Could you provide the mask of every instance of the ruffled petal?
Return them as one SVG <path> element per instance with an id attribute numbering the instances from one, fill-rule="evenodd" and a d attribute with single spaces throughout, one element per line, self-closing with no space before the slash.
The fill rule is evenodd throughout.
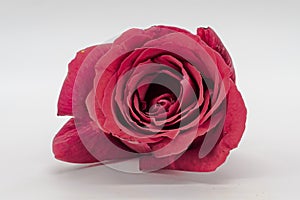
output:
<path id="1" fill-rule="evenodd" d="M 58 105 L 58 114 L 59 116 L 68 115 L 72 115 L 72 100 L 73 88 L 78 71 L 82 63 L 86 57 L 95 47 L 96 46 L 92 46 L 80 51 L 76 54 L 76 56 L 69 64 L 67 77 L 65 79 L 59 96 Z"/>
<path id="2" fill-rule="evenodd" d="M 159 25 L 160 26 L 155 26 L 163 29 L 168 29 L 173 31 L 175 32 L 182 33 L 188 36 L 196 41 L 198 41 L 199 43 L 200 39 L 197 35 L 195 35 L 184 29 L 183 29 L 176 27 L 169 26 Z"/>
<path id="3" fill-rule="evenodd" d="M 91 89 L 93 83 L 93 79 L 95 75 L 94 68 L 95 63 L 96 64 L 97 60 L 101 58 L 107 51 L 111 45 L 109 44 L 103 44 L 105 45 L 92 46 L 78 52 L 75 58 L 69 63 L 68 72 L 67 76 L 64 82 L 59 96 L 58 105 L 58 115 L 61 116 L 67 115 L 72 116 L 74 115 L 73 110 L 74 106 L 79 109 L 78 113 L 81 113 L 86 110 L 84 103 L 86 97 Z M 77 88 L 75 90 L 76 94 L 73 93 L 74 91 L 75 82 L 77 82 Z M 78 98 L 73 99 L 74 96 Z"/>
<path id="4" fill-rule="evenodd" d="M 83 144 L 78 134 L 75 124 L 74 119 L 70 119 L 61 129 L 57 134 L 54 139 L 53 142 L 53 152 L 55 156 L 55 158 L 63 161 L 77 163 L 89 163 L 98 162 L 98 160 L 92 156 Z"/>
<path id="5" fill-rule="evenodd" d="M 220 54 L 226 63 L 230 68 L 232 71 L 232 75 L 231 77 L 234 82 L 235 80 L 235 75 L 232 60 L 228 52 L 223 44 L 221 40 L 211 27 L 207 27 L 209 28 L 202 28 L 202 27 L 197 29 L 197 35 L 209 46 L 213 49 Z"/>

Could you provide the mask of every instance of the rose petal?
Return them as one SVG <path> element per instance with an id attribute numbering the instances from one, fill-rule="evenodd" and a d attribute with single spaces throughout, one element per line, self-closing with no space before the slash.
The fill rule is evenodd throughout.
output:
<path id="1" fill-rule="evenodd" d="M 53 141 L 53 152 L 56 158 L 63 161 L 75 163 L 90 163 L 102 161 L 119 159 L 124 158 L 129 158 L 133 155 L 127 147 L 122 144 L 119 140 L 109 135 L 104 133 L 98 129 L 95 122 L 83 122 L 85 123 L 76 122 L 73 117 L 65 124 L 55 137 Z"/>
<path id="2" fill-rule="evenodd" d="M 121 44 L 125 42 L 133 36 L 138 35 L 146 35 L 152 39 L 158 38 L 167 34 L 171 33 L 175 31 L 170 28 L 165 27 L 161 26 L 153 26 L 149 28 L 144 30 L 143 29 L 133 28 L 126 31 L 119 36 L 114 42 L 114 44 Z"/>
<path id="3" fill-rule="evenodd" d="M 131 28 L 133 29 L 130 29 L 121 34 L 118 38 L 115 39 L 113 43 L 116 44 L 121 44 L 125 41 L 129 39 L 128 38 L 132 37 L 134 35 L 140 35 L 144 34 L 144 30 L 136 28 Z"/>
<path id="4" fill-rule="evenodd" d="M 96 122 L 98 121 L 97 119 L 97 115 L 95 109 L 95 95 L 94 90 L 91 90 L 86 99 L 86 105 L 89 115 L 92 120 L 92 121 Z"/>
<path id="5" fill-rule="evenodd" d="M 228 52 L 220 39 L 217 35 L 212 28 L 208 27 L 209 28 L 198 28 L 197 31 L 197 35 L 209 46 L 220 54 L 226 63 L 231 69 L 232 70 L 232 74 L 231 77 L 234 82 L 235 80 L 235 74 L 232 62 L 232 60 Z"/>
<path id="6" fill-rule="evenodd" d="M 63 161 L 77 163 L 88 163 L 99 162 L 98 160 L 91 155 L 82 143 L 77 131 L 75 124 L 74 119 L 70 119 L 62 128 L 57 134 L 54 139 L 53 142 L 53 152 L 55 156 L 55 158 Z"/>
<path id="7" fill-rule="evenodd" d="M 111 45 L 110 44 L 106 44 L 104 45 L 100 45 L 93 49 L 87 57 L 86 57 L 79 70 L 76 78 L 73 90 L 73 115 L 75 118 L 86 119 L 84 120 L 89 119 L 89 115 L 88 112 L 85 102 L 88 95 L 93 88 L 93 80 L 95 76 L 95 69 L 94 67 L 97 61 L 110 49 Z"/>
<path id="8" fill-rule="evenodd" d="M 125 145 L 139 153 L 147 153 L 152 151 L 148 144 L 146 143 L 132 142 L 124 140 L 121 141 L 125 144 Z"/>
<path id="9" fill-rule="evenodd" d="M 85 105 L 85 99 L 88 94 L 92 88 L 93 80 L 95 74 L 94 70 L 94 66 L 98 59 L 100 58 L 107 52 L 111 45 L 109 44 L 105 44 L 103 45 L 93 46 L 78 52 L 75 58 L 69 65 L 69 71 L 67 76 L 62 87 L 58 102 L 58 115 L 74 115 L 73 110 L 75 108 L 78 115 L 83 115 L 87 111 Z"/>
<path id="10" fill-rule="evenodd" d="M 183 133 L 178 134 L 169 144 L 160 149 L 156 151 L 152 152 L 154 156 L 158 158 L 170 156 L 179 154 L 186 150 L 196 137 L 197 133 L 197 129 L 195 128 L 191 128 L 190 130 L 186 131 Z"/>
<path id="11" fill-rule="evenodd" d="M 200 41 L 200 38 L 196 35 L 195 35 L 184 29 L 179 28 L 177 27 L 167 26 L 159 25 L 161 26 L 157 26 L 157 27 L 165 29 L 169 29 L 176 32 L 182 33 L 188 36 L 194 40 L 198 42 Z"/>
<path id="12" fill-rule="evenodd" d="M 166 54 L 156 57 L 152 58 L 153 62 L 158 63 L 163 65 L 168 66 L 174 69 L 180 73 L 182 74 L 182 71 L 183 65 L 181 61 L 173 56 L 171 55 Z"/>
<path id="13" fill-rule="evenodd" d="M 63 84 L 62 89 L 59 96 L 58 105 L 58 114 L 59 116 L 68 115 L 73 115 L 72 108 L 72 100 L 73 88 L 78 71 L 82 63 L 87 56 L 96 46 L 92 46 L 80 51 L 77 53 L 75 58 L 69 63 L 69 67 L 68 68 L 69 70 L 66 78 Z"/>
<path id="14" fill-rule="evenodd" d="M 227 107 L 227 111 L 223 132 L 224 136 L 223 137 L 223 144 L 227 146 L 228 148 L 232 149 L 237 147 L 240 140 L 242 136 L 242 134 L 245 128 L 245 125 L 247 113 L 246 107 L 241 95 L 233 81 L 231 81 L 231 86 L 228 94 L 227 101 L 228 106 Z"/>

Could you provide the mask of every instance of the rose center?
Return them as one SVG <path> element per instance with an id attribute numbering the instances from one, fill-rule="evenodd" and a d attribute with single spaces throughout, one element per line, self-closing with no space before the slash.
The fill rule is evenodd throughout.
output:
<path id="1" fill-rule="evenodd" d="M 176 96 L 167 88 L 161 85 L 155 84 L 150 84 L 147 91 L 144 101 L 142 101 L 142 110 L 145 114 L 154 116 L 156 114 L 160 114 L 163 112 L 168 112 L 170 107 L 176 100 Z"/>

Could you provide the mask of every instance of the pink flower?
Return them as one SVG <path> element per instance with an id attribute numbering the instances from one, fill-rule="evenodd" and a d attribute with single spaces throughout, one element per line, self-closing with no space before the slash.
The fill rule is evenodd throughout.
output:
<path id="1" fill-rule="evenodd" d="M 237 147 L 245 128 L 246 110 L 242 97 L 235 84 L 235 74 L 231 59 L 227 51 L 217 35 L 211 28 L 198 28 L 196 35 L 180 28 L 164 26 L 153 26 L 146 30 L 132 29 L 125 32 L 112 43 L 89 47 L 77 53 L 76 57 L 69 65 L 69 71 L 62 88 L 58 103 L 58 115 L 66 115 L 73 116 L 56 135 L 53 142 L 53 151 L 57 159 L 75 163 L 90 163 L 136 157 L 140 157 L 140 169 L 146 171 L 165 169 L 196 171 L 213 171 L 224 162 L 230 150 Z"/>

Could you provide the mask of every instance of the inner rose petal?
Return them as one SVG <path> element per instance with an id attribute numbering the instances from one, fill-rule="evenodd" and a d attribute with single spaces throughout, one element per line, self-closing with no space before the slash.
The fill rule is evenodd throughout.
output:
<path id="1" fill-rule="evenodd" d="M 186 112 L 189 110 L 194 106 L 193 103 L 194 100 L 191 98 L 189 98 L 190 94 L 194 93 L 193 89 L 183 86 L 186 88 L 182 89 L 181 87 L 180 93 L 184 92 L 182 91 L 186 91 L 186 93 L 184 94 L 180 94 L 181 97 L 180 97 L 182 104 L 181 102 L 181 106 L 182 107 L 178 106 L 178 100 L 175 104 L 178 110 L 176 111 L 180 113 L 175 116 L 173 116 L 175 113 L 175 106 L 172 106 L 172 115 L 169 115 L 173 117 L 171 118 L 174 119 L 179 118 L 181 113 L 179 112 L 179 108 L 185 110 L 182 112 Z M 144 96 L 146 91 L 147 88 L 148 90 L 148 84 L 145 88 L 145 86 L 141 87 L 142 95 L 140 96 Z M 203 101 L 202 93 L 201 91 L 200 96 L 198 103 L 200 106 Z M 188 76 L 186 72 L 185 73 L 186 79 L 191 80 Z M 161 81 L 162 83 L 166 81 L 163 77 Z M 131 82 L 135 82 L 136 81 L 133 77 Z M 168 117 L 168 122 L 169 124 L 171 120 Z M 127 95 L 128 99 L 130 96 L 131 95 Z M 152 96 L 156 96 L 154 95 L 149 95 Z M 146 80 L 147 81 L 148 81 L 147 77 Z M 178 77 L 178 81 L 180 80 Z M 154 73 L 157 74 L 157 73 L 158 72 Z M 200 78 L 201 80 L 201 75 Z M 202 90 L 202 85 L 201 88 Z M 143 99 L 142 101 L 144 102 Z M 143 78 L 142 80 L 144 80 Z M 188 84 L 190 84 L 189 82 Z M 163 73 L 163 70 L 162 71 Z M 191 91 L 188 91 L 189 90 Z"/>
<path id="2" fill-rule="evenodd" d="M 161 68 L 159 65 L 159 69 L 153 68 L 150 64 L 150 66 L 137 67 L 137 68 L 131 71 L 135 71 L 127 74 L 129 75 L 119 80 L 120 85 L 119 83 L 116 87 L 116 92 L 115 99 L 119 106 L 124 102 L 122 96 L 126 97 L 128 106 L 130 106 L 131 99 L 135 91 L 137 91 L 140 98 L 142 102 L 146 103 L 145 99 L 149 87 L 153 81 L 158 82 L 162 84 L 167 84 L 167 87 L 174 91 L 178 91 L 179 91 L 179 84 L 175 84 L 180 79 L 174 75 L 167 70 L 161 70 Z M 149 95 L 152 96 L 158 96 L 156 95 Z M 120 95 L 121 92 L 124 95 Z M 174 95 L 178 95 L 178 92 L 176 94 Z"/>
<path id="3" fill-rule="evenodd" d="M 137 78 L 144 80 L 137 83 L 142 84 L 147 83 L 142 81 L 146 80 L 141 78 L 137 73 L 131 77 L 127 85 L 131 86 L 127 91 L 125 88 L 125 93 L 127 105 L 125 105 L 124 100 L 118 98 L 121 96 L 114 96 L 118 106 L 121 107 L 126 107 L 130 110 L 133 117 L 140 117 L 135 121 L 140 121 L 147 122 L 151 121 L 150 118 L 155 116 L 156 121 L 166 117 L 165 114 L 170 117 L 170 113 L 174 112 L 174 105 L 173 105 L 176 101 L 175 94 L 172 94 L 171 90 L 167 88 L 172 88 L 173 91 L 179 91 L 179 84 L 176 85 L 177 80 L 172 77 L 166 76 L 164 69 L 160 74 L 155 69 L 156 73 L 152 74 L 157 78 L 146 79 L 151 82 L 160 82 L 168 85 L 164 87 L 157 84 L 146 84 L 141 86 L 141 90 L 138 86 L 132 87 L 131 83 L 136 83 Z M 164 105 L 161 107 L 165 109 L 159 109 L 151 114 L 148 112 L 150 107 L 154 108 L 155 104 Z M 138 91 L 142 91 L 142 93 L 143 99 L 137 98 L 137 95 L 140 96 Z M 130 117 L 128 112 L 125 110 L 126 117 Z M 128 119 L 126 122 L 131 123 L 132 119 Z M 148 92 L 143 92 L 143 91 L 146 87 Z M 138 87 L 134 92 L 134 88 Z M 145 123 L 142 124 L 148 127 Z M 141 72 L 146 70 L 140 70 Z M 135 102 L 132 105 L 132 101 Z M 179 106 L 176 103 L 175 106 Z M 136 95 L 133 94 L 136 93 Z"/>

